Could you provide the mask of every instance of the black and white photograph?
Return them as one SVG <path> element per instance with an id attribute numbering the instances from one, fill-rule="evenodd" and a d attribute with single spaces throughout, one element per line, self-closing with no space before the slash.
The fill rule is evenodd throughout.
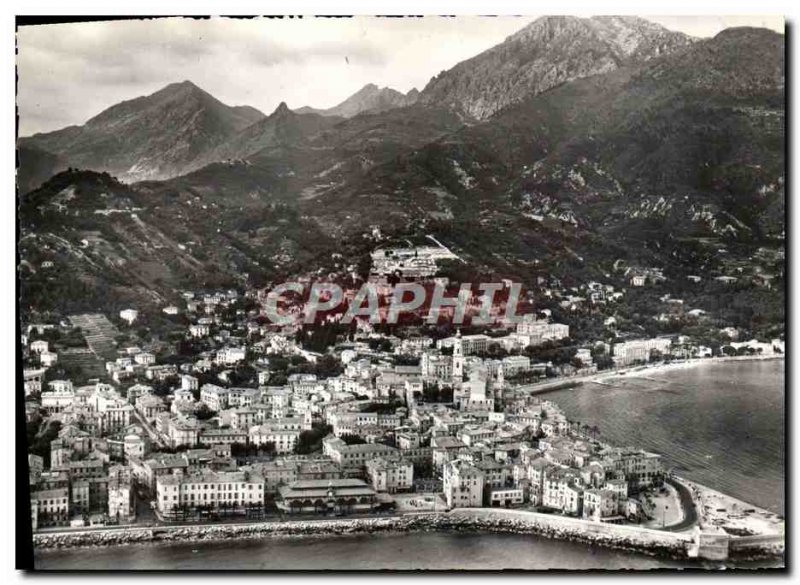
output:
<path id="1" fill-rule="evenodd" d="M 188 571 L 367 572 L 621 571 L 774 573 L 788 571 L 787 227 L 787 26 L 781 14 L 703 15 L 611 13 L 567 14 L 553 2 L 514 15 L 377 15 L 189 16 L 15 16 L 15 331 L 14 436 L 5 445 L 15 460 L 17 569 L 38 572 Z"/>

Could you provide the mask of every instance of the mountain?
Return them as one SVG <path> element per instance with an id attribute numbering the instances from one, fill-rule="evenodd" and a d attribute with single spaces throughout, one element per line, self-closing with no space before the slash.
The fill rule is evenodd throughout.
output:
<path id="1" fill-rule="evenodd" d="M 301 201 L 325 200 L 327 194 L 368 174 L 370 170 L 461 128 L 461 121 L 450 110 L 413 105 L 375 114 L 367 113 L 348 119 L 293 113 L 282 104 L 270 117 L 248 128 L 213 152 L 211 158 L 218 160 L 187 174 L 161 182 L 141 183 L 142 188 L 160 191 L 167 189 L 186 194 L 202 194 L 203 200 L 225 207 L 252 207 L 271 202 L 295 204 Z"/>
<path id="2" fill-rule="evenodd" d="M 106 173 L 70 169 L 56 175 L 21 199 L 18 213 L 20 236 L 18 244 L 22 311 L 58 311 L 66 314 L 99 308 L 115 312 L 129 305 L 154 308 L 165 302 L 177 302 L 182 287 L 235 287 L 274 275 L 277 266 L 288 272 L 299 272 L 315 258 L 329 252 L 334 244 L 314 222 L 299 216 L 293 208 L 275 203 L 249 208 L 245 214 L 238 205 L 220 206 L 202 192 L 180 192 L 166 185 L 157 189 L 142 185 L 125 185 Z"/>
<path id="3" fill-rule="evenodd" d="M 67 168 L 67 164 L 63 157 L 45 151 L 35 147 L 21 146 L 17 151 L 17 188 L 20 193 L 26 193 L 37 188 L 50 177 Z"/>
<path id="4" fill-rule="evenodd" d="M 677 52 L 568 83 L 504 108 L 484 123 L 469 125 L 375 167 L 325 195 L 337 205 L 310 204 L 303 209 L 324 225 L 337 225 L 343 233 L 363 233 L 368 225 L 379 225 L 385 233 L 420 235 L 432 233 L 459 252 L 476 271 L 528 279 L 539 270 L 576 280 L 605 278 L 617 258 L 634 265 L 667 267 L 675 275 L 737 272 L 758 247 L 781 247 L 785 222 L 785 187 L 784 36 L 767 30 L 732 29 Z"/>
<path id="5" fill-rule="evenodd" d="M 20 147 L 33 148 L 62 157 L 70 166 L 108 172 L 127 182 L 145 179 L 160 179 L 178 175 L 192 168 L 195 160 L 202 157 L 243 129 L 264 118 L 262 113 L 250 107 L 229 107 L 189 81 L 169 85 L 153 94 L 122 102 L 105 110 L 81 126 L 74 126 L 50 133 L 38 134 L 18 140 Z"/>
<path id="6" fill-rule="evenodd" d="M 234 135 L 229 139 L 197 159 L 194 167 L 198 168 L 206 164 L 233 159 L 246 159 L 258 153 L 269 149 L 293 146 L 303 144 L 311 137 L 341 121 L 343 118 L 313 114 L 299 114 L 290 110 L 283 101 L 271 115 L 263 118 Z"/>
<path id="7" fill-rule="evenodd" d="M 659 56 L 683 50 L 693 42 L 692 38 L 637 17 L 621 16 L 603 16 L 588 18 L 565 16 L 549 16 L 540 18 L 509 37 L 502 43 L 434 77 L 422 91 L 419 99 L 422 103 L 446 105 L 470 118 L 484 120 L 509 105 L 573 80 L 609 72 L 621 67 L 643 63 Z"/>
<path id="8" fill-rule="evenodd" d="M 417 103 L 345 119 L 290 112 L 285 106 L 221 142 L 237 154 L 168 180 L 119 185 L 106 175 L 68 170 L 25 197 L 22 257 L 35 272 L 22 296 L 34 303 L 42 294 L 56 304 L 73 297 L 49 273 L 38 269 L 45 258 L 53 260 L 65 282 L 92 289 L 81 302 L 104 303 L 102 291 L 114 289 L 113 299 L 135 292 L 142 303 L 150 292 L 168 298 L 182 288 L 224 283 L 259 285 L 301 275 L 343 278 L 368 264 L 370 251 L 392 239 L 422 242 L 432 234 L 466 261 L 445 274 L 482 283 L 510 277 L 531 286 L 538 276 L 560 278 L 567 287 L 598 279 L 626 291 L 617 316 L 649 335 L 666 332 L 651 313 L 656 292 L 631 290 L 618 266 L 660 267 L 669 280 L 659 294 L 678 293 L 687 305 L 712 312 L 715 319 L 768 337 L 782 321 L 782 255 L 785 227 L 785 37 L 767 30 L 742 27 L 656 55 L 655 44 L 618 43 L 626 50 L 611 69 L 523 95 L 482 120 L 463 124 L 464 113 L 449 104 Z M 755 289 L 747 284 L 756 270 L 779 276 L 771 289 Z M 717 289 L 713 276 L 736 274 L 741 281 L 738 287 Z M 584 313 L 569 323 L 579 335 L 582 328 L 603 325 Z M 686 291 L 687 274 L 703 275 L 702 284 Z M 622 59 L 642 52 L 652 57 Z"/>
<path id="9" fill-rule="evenodd" d="M 335 116 L 349 118 L 365 112 L 376 113 L 399 107 L 409 106 L 416 102 L 419 96 L 419 91 L 415 88 L 404 94 L 388 87 L 380 88 L 374 84 L 368 84 L 341 103 L 331 108 L 325 109 L 315 109 L 307 106 L 294 110 L 300 114 L 317 114 L 325 116 Z"/>

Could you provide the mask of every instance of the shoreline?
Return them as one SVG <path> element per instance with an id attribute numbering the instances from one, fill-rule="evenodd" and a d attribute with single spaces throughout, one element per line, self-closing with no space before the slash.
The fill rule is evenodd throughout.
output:
<path id="1" fill-rule="evenodd" d="M 781 514 L 745 501 L 685 478 L 679 478 L 681 482 L 690 490 L 697 509 L 699 526 L 721 527 L 732 532 L 739 532 L 747 536 L 785 536 L 785 517 Z"/>
<path id="2" fill-rule="evenodd" d="M 579 542 L 651 556 L 685 559 L 691 559 L 690 549 L 695 537 L 694 528 L 681 533 L 672 533 L 673 540 L 669 540 L 668 531 L 649 529 L 639 525 L 622 525 L 619 530 L 601 528 L 609 525 L 551 514 L 493 508 L 457 509 L 448 512 L 418 512 L 395 516 L 327 519 L 295 517 L 285 521 L 247 522 L 226 525 L 210 524 L 102 528 L 79 531 L 41 532 L 33 535 L 34 551 L 165 543 L 220 542 L 243 539 L 328 537 L 363 534 L 429 532 L 456 532 L 524 534 L 556 540 Z M 736 560 L 783 559 L 785 552 L 785 521 L 781 515 L 748 503 L 684 478 L 676 477 L 691 490 L 698 517 L 698 525 L 709 534 L 723 535 L 730 544 L 730 558 Z M 706 363 L 786 359 L 783 355 L 770 356 L 731 356 L 699 359 L 667 364 L 644 365 L 625 370 L 623 375 L 690 367 Z M 605 372 L 591 377 L 609 377 L 621 372 Z M 732 533 L 723 531 L 726 526 Z"/>
<path id="3" fill-rule="evenodd" d="M 646 372 L 656 374 L 673 370 L 685 369 L 707 364 L 756 361 L 766 361 L 785 360 L 785 353 L 763 356 L 729 356 L 702 358 L 694 358 L 666 363 L 661 362 L 657 363 L 626 366 L 621 368 L 598 371 L 590 374 L 556 378 L 546 380 L 530 384 L 522 384 L 512 388 L 516 391 L 522 391 L 534 395 L 549 393 L 572 388 L 587 383 L 597 383 L 601 385 L 619 377 L 623 377 Z"/>
<path id="4" fill-rule="evenodd" d="M 644 372 L 653 373 L 658 373 L 691 368 L 703 365 L 711 365 L 719 363 L 744 362 L 755 361 L 768 361 L 785 360 L 785 355 L 771 355 L 767 356 L 729 356 L 705 358 L 694 358 L 687 360 L 674 361 L 667 363 L 662 362 L 651 364 L 644 364 L 622 368 L 615 370 L 605 370 L 587 377 L 591 381 L 602 381 L 606 378 L 614 378 L 618 376 L 627 376 Z"/>
<path id="5" fill-rule="evenodd" d="M 54 532 L 34 534 L 33 544 L 36 552 L 99 547 L 170 543 L 217 542 L 271 538 L 309 538 L 369 534 L 396 534 L 420 532 L 456 532 L 518 534 L 581 543 L 656 557 L 687 560 L 702 558 L 697 543 L 700 532 L 722 536 L 730 545 L 730 558 L 736 560 L 782 559 L 785 553 L 785 521 L 773 513 L 693 482 L 677 478 L 692 490 L 699 516 L 697 526 L 681 532 L 648 528 L 640 525 L 616 525 L 569 517 L 521 510 L 494 508 L 464 508 L 443 512 L 421 512 L 389 517 L 346 518 L 336 519 L 301 518 L 277 522 L 262 522 L 221 525 L 210 524 L 102 529 L 78 532 Z M 703 498 L 711 496 L 753 510 L 759 518 L 776 518 L 773 530 L 741 536 L 728 534 L 704 511 Z"/>
<path id="6" fill-rule="evenodd" d="M 644 371 L 657 372 L 694 367 L 699 365 L 734 362 L 765 361 L 785 360 L 785 354 L 774 354 L 776 355 L 758 356 L 728 356 L 704 358 L 693 358 L 685 360 L 674 361 L 667 363 L 644 364 L 612 372 L 612 375 L 617 373 L 624 374 L 635 372 Z"/>
<path id="7" fill-rule="evenodd" d="M 266 523 L 218 526 L 211 525 L 150 529 L 123 529 L 78 533 L 51 533 L 34 535 L 34 551 L 86 549 L 97 547 L 169 543 L 217 542 L 271 538 L 308 538 L 371 534 L 396 534 L 422 532 L 438 532 L 503 533 L 528 535 L 563 541 L 576 542 L 647 555 L 679 559 L 689 559 L 687 552 L 690 538 L 663 532 L 664 543 L 656 544 L 645 538 L 637 538 L 634 528 L 629 535 L 617 535 L 586 531 L 580 526 L 569 526 L 570 521 L 585 522 L 577 519 L 553 517 L 553 525 L 519 517 L 527 512 L 516 513 L 514 517 L 491 517 L 498 511 L 489 509 L 459 509 L 448 512 L 416 514 L 389 518 L 366 518 L 331 520 L 313 519 Z M 567 520 L 566 525 L 557 526 L 559 520 Z"/>

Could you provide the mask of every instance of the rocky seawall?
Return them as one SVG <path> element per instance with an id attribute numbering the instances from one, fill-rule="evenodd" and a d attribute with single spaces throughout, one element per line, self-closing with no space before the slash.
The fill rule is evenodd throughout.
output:
<path id="1" fill-rule="evenodd" d="M 515 518 L 480 516 L 457 512 L 440 514 L 424 514 L 383 518 L 366 518 L 331 520 L 297 520 L 261 523 L 143 528 L 127 528 L 74 532 L 42 533 L 34 535 L 34 546 L 39 549 L 53 549 L 165 542 L 216 541 L 234 539 L 291 536 L 328 536 L 371 533 L 433 531 L 492 532 L 538 535 L 542 537 L 572 541 L 672 558 L 685 558 L 687 554 L 686 543 L 679 541 L 655 543 L 650 538 L 637 538 L 636 534 L 622 535 L 587 532 L 576 526 L 546 526 L 541 523 Z"/>

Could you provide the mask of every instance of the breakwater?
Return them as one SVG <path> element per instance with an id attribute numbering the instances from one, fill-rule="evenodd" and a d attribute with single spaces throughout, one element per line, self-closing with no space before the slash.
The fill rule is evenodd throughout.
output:
<path id="1" fill-rule="evenodd" d="M 524 512 L 505 514 L 503 510 L 470 509 L 438 514 L 428 513 L 394 517 L 323 520 L 293 520 L 289 521 L 218 525 L 174 526 L 50 533 L 34 534 L 34 546 L 39 549 L 51 549 L 96 546 L 111 546 L 152 542 L 184 542 L 291 536 L 322 536 L 390 532 L 448 531 L 459 532 L 498 532 L 535 535 L 553 539 L 567 540 L 673 558 L 685 558 L 689 539 L 663 532 L 663 537 L 655 538 L 651 535 L 641 536 L 635 527 L 622 531 L 601 528 L 587 531 L 587 522 Z"/>
<path id="2" fill-rule="evenodd" d="M 697 557 L 723 559 L 706 555 L 698 533 L 658 531 L 637 526 L 608 524 L 573 518 L 525 511 L 485 508 L 455 509 L 446 513 L 423 513 L 394 517 L 324 520 L 316 519 L 218 525 L 167 526 L 142 528 L 125 528 L 71 532 L 41 533 L 34 535 L 34 546 L 39 550 L 167 542 L 223 541 L 237 539 L 258 539 L 267 537 L 352 535 L 378 533 L 437 532 L 511 533 L 588 544 L 665 558 L 682 559 Z M 783 539 L 769 538 L 738 538 L 725 535 L 725 550 L 740 558 L 775 558 L 783 555 Z"/>

